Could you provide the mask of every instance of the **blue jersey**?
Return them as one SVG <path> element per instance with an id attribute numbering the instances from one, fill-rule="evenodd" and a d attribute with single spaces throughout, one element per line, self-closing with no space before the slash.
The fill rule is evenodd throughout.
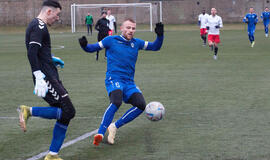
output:
<path id="1" fill-rule="evenodd" d="M 106 79 L 110 78 L 111 77 L 115 78 L 134 79 L 135 67 L 138 55 L 138 51 L 142 49 L 146 49 L 147 45 L 146 41 L 140 39 L 134 38 L 129 41 L 127 41 L 124 37 L 120 36 L 111 36 L 104 38 L 100 43 L 101 48 L 106 48 L 107 60 L 107 66 Z"/>
<path id="2" fill-rule="evenodd" d="M 262 12 L 261 17 L 263 20 L 264 24 L 269 24 L 270 18 L 270 12 Z"/>
<path id="3" fill-rule="evenodd" d="M 254 27 L 255 28 L 256 23 L 257 25 L 258 20 L 257 15 L 254 13 L 250 14 L 252 13 L 248 13 L 248 15 L 247 13 L 243 20 L 243 22 L 247 23 L 248 25 L 248 27 Z"/>
<path id="4" fill-rule="evenodd" d="M 160 49 L 162 45 L 164 37 L 162 36 L 158 36 L 156 40 L 154 42 L 150 42 L 146 41 L 136 38 L 132 38 L 131 40 L 127 40 L 121 35 L 119 36 L 109 36 L 105 38 L 101 41 L 95 44 L 89 44 L 84 48 L 83 49 L 87 52 L 94 52 L 100 50 L 104 48 L 106 49 L 107 59 L 107 67 L 106 78 L 107 80 L 112 78 L 115 79 L 119 79 L 134 80 L 135 69 L 135 65 L 137 60 L 138 55 L 138 51 L 143 49 L 148 50 L 156 51 Z"/>

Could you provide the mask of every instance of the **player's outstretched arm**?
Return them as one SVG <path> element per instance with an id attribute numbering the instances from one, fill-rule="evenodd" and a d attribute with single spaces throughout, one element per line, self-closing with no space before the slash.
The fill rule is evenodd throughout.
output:
<path id="1" fill-rule="evenodd" d="M 79 39 L 79 43 L 82 49 L 87 52 L 91 52 L 90 53 L 98 51 L 102 49 L 99 44 L 99 43 L 92 44 L 88 44 L 88 42 L 85 36 L 84 36 L 80 38 Z"/>
<path id="2" fill-rule="evenodd" d="M 155 32 L 157 35 L 157 37 L 155 41 L 153 42 L 148 42 L 148 44 L 146 48 L 146 50 L 150 50 L 155 51 L 161 50 L 160 49 L 163 43 L 164 35 L 164 25 L 160 22 L 156 24 Z"/>

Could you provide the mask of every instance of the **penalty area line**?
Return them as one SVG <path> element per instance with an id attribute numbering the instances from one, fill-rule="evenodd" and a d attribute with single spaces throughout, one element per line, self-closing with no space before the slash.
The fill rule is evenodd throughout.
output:
<path id="1" fill-rule="evenodd" d="M 97 133 L 98 129 L 95 130 L 87 133 L 86 133 L 74 139 L 67 142 L 62 145 L 61 149 L 65 148 L 82 140 L 83 140 Z M 47 155 L 49 151 L 48 150 L 43 152 L 42 152 L 32 157 L 27 159 L 28 160 L 37 160 Z"/>

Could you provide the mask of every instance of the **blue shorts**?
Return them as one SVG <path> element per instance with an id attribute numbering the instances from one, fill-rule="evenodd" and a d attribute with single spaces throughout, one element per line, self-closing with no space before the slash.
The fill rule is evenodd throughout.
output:
<path id="1" fill-rule="evenodd" d="M 123 93 L 123 100 L 126 104 L 127 103 L 129 99 L 132 95 L 132 94 L 137 93 L 142 93 L 140 89 L 138 88 L 134 82 L 134 81 L 129 80 L 115 79 L 108 79 L 110 80 L 105 80 L 105 84 L 107 92 L 108 92 L 108 96 L 109 96 L 111 92 L 115 90 L 119 90 L 120 89 Z"/>
<path id="2" fill-rule="evenodd" d="M 256 26 L 255 28 L 255 26 L 251 27 L 248 27 L 248 35 L 254 35 L 255 31 Z"/>
<path id="3" fill-rule="evenodd" d="M 263 21 L 264 26 L 267 27 L 269 26 L 269 21 Z"/>

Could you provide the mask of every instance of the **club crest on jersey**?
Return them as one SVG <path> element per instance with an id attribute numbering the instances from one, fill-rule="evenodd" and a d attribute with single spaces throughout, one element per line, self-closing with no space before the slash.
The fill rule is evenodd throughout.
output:
<path id="1" fill-rule="evenodd" d="M 131 47 L 134 48 L 134 43 L 131 43 Z"/>

